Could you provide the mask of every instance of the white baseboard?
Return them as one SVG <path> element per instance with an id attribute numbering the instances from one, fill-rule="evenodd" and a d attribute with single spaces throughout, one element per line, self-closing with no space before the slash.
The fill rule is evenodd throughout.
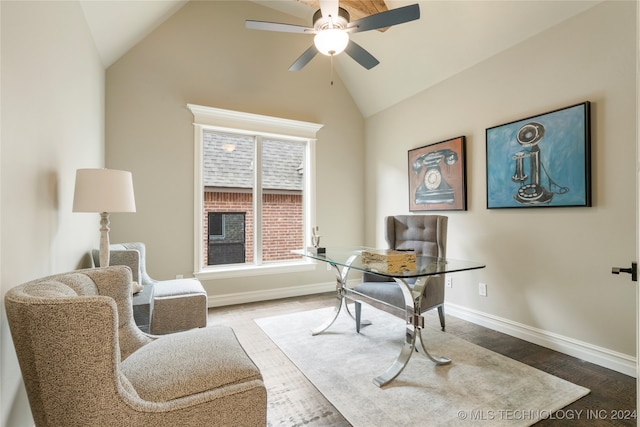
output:
<path id="1" fill-rule="evenodd" d="M 208 295 L 208 307 L 216 307 L 253 302 L 262 301 L 308 295 L 335 291 L 336 287 L 335 281 L 330 282 L 281 288 L 256 291 L 234 293 L 218 295 Z"/>
<path id="2" fill-rule="evenodd" d="M 542 346 L 601 366 L 637 378 L 637 363 L 635 357 L 617 352 L 581 341 L 502 318 L 454 304 L 445 303 L 445 313 L 462 319 Z"/>

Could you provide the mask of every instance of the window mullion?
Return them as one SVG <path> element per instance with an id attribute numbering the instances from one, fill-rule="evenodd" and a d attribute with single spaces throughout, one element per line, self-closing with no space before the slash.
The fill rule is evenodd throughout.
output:
<path id="1" fill-rule="evenodd" d="M 253 224 L 254 230 L 254 245 L 253 249 L 254 261 L 255 265 L 262 265 L 263 260 L 262 245 L 263 238 L 262 227 L 262 145 L 263 139 L 261 135 L 257 135 L 255 138 L 254 151 L 254 179 L 253 198 L 254 220 Z"/>

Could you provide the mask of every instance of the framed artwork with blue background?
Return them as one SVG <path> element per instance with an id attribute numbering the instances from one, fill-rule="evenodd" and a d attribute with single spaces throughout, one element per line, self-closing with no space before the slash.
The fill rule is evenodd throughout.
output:
<path id="1" fill-rule="evenodd" d="M 583 103 L 486 129 L 486 146 L 487 208 L 576 207 L 591 207 L 590 111 L 590 102 Z"/>

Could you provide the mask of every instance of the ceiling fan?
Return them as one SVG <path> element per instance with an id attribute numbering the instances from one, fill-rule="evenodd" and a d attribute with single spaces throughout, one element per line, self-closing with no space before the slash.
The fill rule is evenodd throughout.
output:
<path id="1" fill-rule="evenodd" d="M 320 8 L 313 14 L 313 28 L 290 24 L 260 21 L 246 20 L 246 28 L 250 29 L 307 34 L 315 34 L 314 44 L 301 55 L 290 67 L 289 71 L 299 71 L 313 59 L 318 52 L 331 56 L 337 55 L 343 51 L 366 69 L 370 69 L 378 65 L 379 61 L 366 50 L 349 38 L 349 33 L 354 33 L 384 28 L 418 19 L 420 15 L 419 5 L 415 4 L 385 11 L 366 16 L 351 22 L 349 11 L 339 6 L 339 0 L 319 0 Z"/>

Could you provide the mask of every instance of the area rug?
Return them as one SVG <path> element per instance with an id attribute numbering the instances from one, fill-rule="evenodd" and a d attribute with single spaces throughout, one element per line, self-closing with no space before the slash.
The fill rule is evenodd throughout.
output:
<path id="1" fill-rule="evenodd" d="M 371 381 L 386 370 L 396 358 L 403 343 L 405 326 L 401 319 L 370 307 L 362 316 L 373 323 L 356 334 L 353 320 L 343 312 L 332 326 L 322 334 L 313 337 L 309 332 L 330 317 L 333 309 L 322 309 L 257 319 L 256 323 L 310 381 L 340 412 L 353 426 L 410 425 L 427 425 L 450 426 L 460 425 L 527 426 L 550 416 L 554 412 L 588 394 L 589 390 L 433 328 L 424 328 L 423 336 L 432 355 L 450 357 L 452 364 L 437 366 L 421 353 L 414 354 L 403 372 L 390 384 L 380 389 Z"/>

